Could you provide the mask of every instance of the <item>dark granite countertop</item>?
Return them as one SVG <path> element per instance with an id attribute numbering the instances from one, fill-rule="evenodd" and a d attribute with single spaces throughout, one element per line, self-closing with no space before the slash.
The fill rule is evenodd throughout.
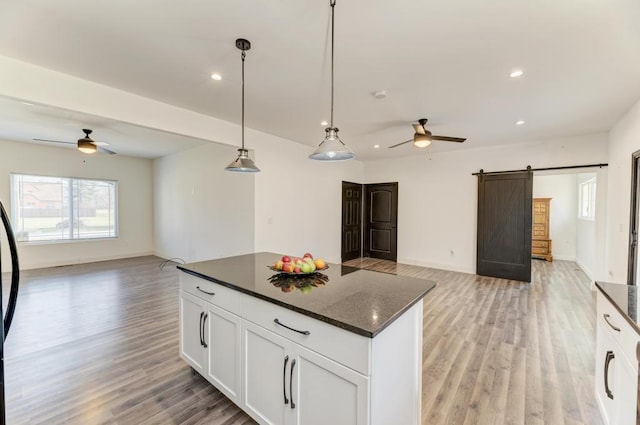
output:
<path id="1" fill-rule="evenodd" d="M 597 287 L 631 325 L 639 335 L 640 333 L 640 321 L 638 313 L 640 291 L 637 286 L 602 282 L 596 282 Z"/>
<path id="2" fill-rule="evenodd" d="M 426 295 L 436 284 L 432 281 L 364 270 L 337 264 L 329 264 L 329 268 L 320 272 L 324 276 L 294 277 L 276 273 L 267 267 L 275 262 L 282 255 L 263 252 L 181 265 L 177 267 L 183 271 L 306 315 L 355 333 L 368 337 L 374 337 Z M 322 277 L 323 281 L 304 280 Z"/>

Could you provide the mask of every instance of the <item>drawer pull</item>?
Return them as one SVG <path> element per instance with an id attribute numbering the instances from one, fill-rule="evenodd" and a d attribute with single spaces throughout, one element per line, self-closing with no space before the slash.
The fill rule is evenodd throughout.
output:
<path id="1" fill-rule="evenodd" d="M 291 409 L 295 409 L 295 405 L 293 397 L 293 388 L 292 386 L 294 369 L 296 362 L 295 358 L 293 358 L 291 364 L 290 383 L 290 390 L 289 388 L 291 400 L 291 406 L 290 404 Z"/>
<path id="2" fill-rule="evenodd" d="M 203 290 L 198 286 L 197 285 L 196 289 L 205 294 L 213 296 L 216 294 L 212 292 L 208 292 Z"/>
<path id="3" fill-rule="evenodd" d="M 605 359 L 604 372 L 604 382 L 605 390 L 607 397 L 608 397 L 613 400 L 614 396 L 609 387 L 608 381 L 609 369 L 610 362 L 615 358 L 613 351 L 607 351 Z"/>
<path id="4" fill-rule="evenodd" d="M 285 325 L 278 320 L 278 318 L 275 318 L 274 321 L 276 324 L 292 331 L 305 335 L 310 335 L 310 332 L 308 331 L 301 331 L 290 327 L 286 325 Z"/>
<path id="5" fill-rule="evenodd" d="M 284 404 L 288 404 L 290 402 L 289 401 L 286 394 L 286 368 L 288 363 L 289 357 L 288 355 L 287 355 L 284 360 L 283 373 L 283 388 L 284 400 Z"/>
<path id="6" fill-rule="evenodd" d="M 620 328 L 612 324 L 609 319 L 610 317 L 610 315 L 608 314 L 603 314 L 604 319 L 611 328 L 617 332 L 620 332 Z"/>

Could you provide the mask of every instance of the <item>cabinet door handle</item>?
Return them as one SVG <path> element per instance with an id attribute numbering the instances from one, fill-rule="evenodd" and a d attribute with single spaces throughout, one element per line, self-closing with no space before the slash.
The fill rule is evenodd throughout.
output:
<path id="1" fill-rule="evenodd" d="M 207 348 L 207 345 L 205 337 L 205 324 L 208 317 L 208 313 L 204 315 L 202 327 L 202 332 L 203 338 L 202 336 L 203 346 L 205 348 Z"/>
<path id="2" fill-rule="evenodd" d="M 310 335 L 310 332 L 308 331 L 301 331 L 290 327 L 286 325 L 285 325 L 278 320 L 278 318 L 275 318 L 274 321 L 278 325 L 295 332 L 305 335 Z"/>
<path id="3" fill-rule="evenodd" d="M 607 351 L 605 359 L 604 372 L 604 381 L 606 396 L 613 400 L 614 398 L 613 394 L 610 389 L 609 386 L 608 380 L 609 374 L 609 365 L 611 361 L 615 358 L 613 351 Z"/>
<path id="4" fill-rule="evenodd" d="M 603 314 L 604 319 L 609 326 L 615 331 L 620 332 L 620 328 L 612 324 L 609 319 L 610 317 L 610 315 L 608 314 Z"/>
<path id="5" fill-rule="evenodd" d="M 290 402 L 289 401 L 286 394 L 286 368 L 288 363 L 289 357 L 288 355 L 287 355 L 284 360 L 283 373 L 283 390 L 284 400 L 284 404 L 288 404 Z"/>
<path id="6" fill-rule="evenodd" d="M 201 346 L 204 346 L 203 337 L 203 320 L 204 312 L 201 312 L 200 316 L 199 329 L 199 334 L 200 342 Z"/>
<path id="7" fill-rule="evenodd" d="M 294 369 L 296 362 L 295 358 L 293 358 L 291 364 L 290 383 L 290 391 L 291 405 L 291 409 L 295 409 L 295 405 L 293 397 L 293 390 L 292 385 L 293 379 Z"/>
<path id="8" fill-rule="evenodd" d="M 216 294 L 212 292 L 208 292 L 204 290 L 203 290 L 198 286 L 197 285 L 196 289 L 205 294 L 213 296 Z"/>

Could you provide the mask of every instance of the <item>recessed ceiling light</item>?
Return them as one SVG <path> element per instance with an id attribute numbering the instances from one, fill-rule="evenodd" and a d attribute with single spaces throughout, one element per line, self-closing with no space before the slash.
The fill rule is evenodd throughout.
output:
<path id="1" fill-rule="evenodd" d="M 512 78 L 516 78 L 520 77 L 525 73 L 521 70 L 515 70 L 511 72 L 510 77 Z"/>
<path id="2" fill-rule="evenodd" d="M 375 150 L 376 149 L 380 148 L 380 145 L 376 144 L 377 145 L 374 145 Z"/>
<path id="3" fill-rule="evenodd" d="M 211 73 L 211 79 L 218 81 L 222 80 L 222 76 L 221 75 L 217 73 L 213 73 L 212 75 Z"/>
<path id="4" fill-rule="evenodd" d="M 35 104 L 24 101 L 19 102 L 21 103 L 28 106 L 35 106 L 33 105 Z"/>
<path id="5" fill-rule="evenodd" d="M 526 121 L 520 120 L 516 122 L 516 125 L 520 125 L 518 126 L 525 124 L 525 122 Z"/>
<path id="6" fill-rule="evenodd" d="M 328 124 L 328 122 L 326 121 L 322 121 L 321 124 L 323 126 L 327 126 Z"/>

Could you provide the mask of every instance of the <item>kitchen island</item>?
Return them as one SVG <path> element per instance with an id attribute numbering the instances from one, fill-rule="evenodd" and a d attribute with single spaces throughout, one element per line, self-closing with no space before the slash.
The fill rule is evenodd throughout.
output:
<path id="1" fill-rule="evenodd" d="M 268 269 L 281 255 L 272 253 L 258 253 L 182 265 L 180 279 L 180 355 L 188 364 L 261 424 L 330 424 L 379 425 L 396 423 L 420 425 L 421 421 L 423 312 L 421 299 L 436 285 L 432 281 L 403 277 L 332 264 L 325 270 L 306 276 L 289 276 Z"/>
<path id="2" fill-rule="evenodd" d="M 606 424 L 640 424 L 638 365 L 640 361 L 640 318 L 638 314 L 640 305 L 640 292 L 637 286 L 602 282 L 596 282 L 597 292 L 596 308 L 597 312 L 596 325 L 596 353 L 595 396 L 603 419 Z"/>

